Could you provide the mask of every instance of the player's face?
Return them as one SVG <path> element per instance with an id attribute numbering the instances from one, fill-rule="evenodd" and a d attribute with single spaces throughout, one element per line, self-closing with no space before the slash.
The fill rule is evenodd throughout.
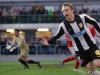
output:
<path id="1" fill-rule="evenodd" d="M 19 37 L 17 36 L 19 36 L 19 32 L 17 31 L 15 31 L 15 36 Z"/>
<path id="2" fill-rule="evenodd" d="M 74 13 L 73 14 L 73 9 L 72 9 L 68 6 L 62 6 L 62 11 L 64 16 L 68 18 L 70 18 Z"/>

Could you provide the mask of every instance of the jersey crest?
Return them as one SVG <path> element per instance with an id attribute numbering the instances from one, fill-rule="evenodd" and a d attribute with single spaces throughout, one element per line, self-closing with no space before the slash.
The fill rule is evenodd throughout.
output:
<path id="1" fill-rule="evenodd" d="M 82 23 L 79 23 L 79 27 L 82 28 L 84 27 Z"/>

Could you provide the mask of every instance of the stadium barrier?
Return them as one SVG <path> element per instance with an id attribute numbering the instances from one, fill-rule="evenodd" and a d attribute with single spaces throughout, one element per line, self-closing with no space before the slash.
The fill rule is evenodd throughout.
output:
<path id="1" fill-rule="evenodd" d="M 50 54 L 54 55 L 55 54 L 70 54 L 69 49 L 68 51 L 68 47 L 67 49 L 66 46 L 59 45 L 57 46 L 58 45 L 45 46 L 36 44 L 32 46 L 29 46 L 29 54 L 31 55 L 35 55 L 46 54 L 46 55 Z M 4 47 L 6 46 L 0 45 L 0 55 L 18 55 L 20 52 L 19 48 L 15 49 L 13 52 L 11 52 Z"/>

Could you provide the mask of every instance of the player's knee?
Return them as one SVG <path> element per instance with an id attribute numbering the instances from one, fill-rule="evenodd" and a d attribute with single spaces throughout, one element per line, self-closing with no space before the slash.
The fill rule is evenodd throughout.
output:
<path id="1" fill-rule="evenodd" d="M 95 60 L 93 61 L 95 66 L 98 67 L 100 67 L 100 59 Z"/>
<path id="2" fill-rule="evenodd" d="M 95 62 L 94 64 L 96 67 L 100 67 L 100 63 L 99 62 Z"/>
<path id="3" fill-rule="evenodd" d="M 86 68 L 91 69 L 94 67 L 90 64 L 92 63 L 88 63 L 87 65 L 86 63 Z"/>

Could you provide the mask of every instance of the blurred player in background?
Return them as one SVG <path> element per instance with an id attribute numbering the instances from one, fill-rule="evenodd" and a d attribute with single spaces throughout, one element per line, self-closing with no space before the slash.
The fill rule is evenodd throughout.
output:
<path id="1" fill-rule="evenodd" d="M 24 68 L 29 68 L 28 64 L 26 63 L 33 64 L 37 64 L 40 69 L 41 67 L 40 62 L 32 60 L 28 58 L 28 53 L 29 49 L 23 36 L 19 34 L 19 30 L 17 29 L 15 29 L 15 35 L 13 39 L 12 46 L 10 49 L 11 53 L 14 49 L 19 48 L 20 52 L 18 59 L 19 62 L 23 65 L 24 65 Z"/>

